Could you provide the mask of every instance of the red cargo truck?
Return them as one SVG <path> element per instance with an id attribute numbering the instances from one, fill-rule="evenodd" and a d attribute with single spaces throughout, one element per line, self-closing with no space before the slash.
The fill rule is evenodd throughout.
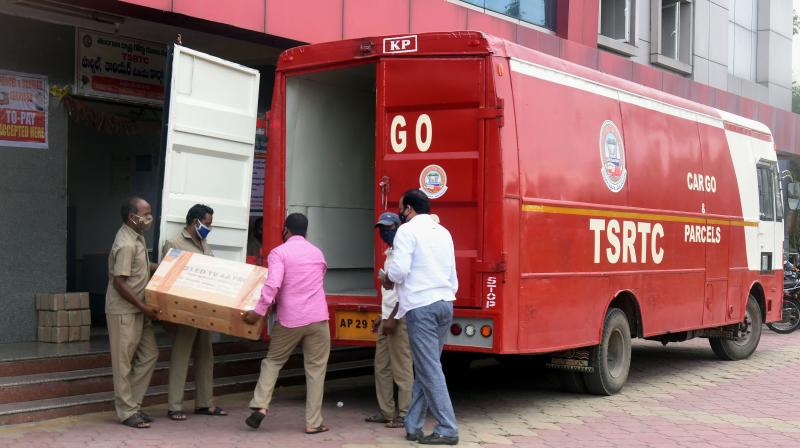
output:
<path id="1" fill-rule="evenodd" d="M 264 248 L 280 245 L 284 215 L 301 211 L 310 218 L 309 239 L 323 249 L 329 265 L 326 280 L 333 339 L 339 344 L 372 344 L 371 322 L 380 315 L 376 278 L 385 250 L 372 225 L 383 210 L 395 210 L 403 191 L 419 187 L 431 198 L 432 208 L 454 237 L 459 282 L 454 321 L 446 346 L 447 350 L 501 354 L 551 354 L 549 365 L 563 370 L 574 386 L 600 395 L 619 392 L 628 376 L 632 337 L 672 342 L 705 336 L 720 359 L 734 360 L 749 357 L 759 343 L 762 322 L 778 320 L 781 308 L 783 213 L 775 150 L 769 129 L 764 125 L 581 66 L 478 32 L 454 32 L 356 39 L 292 48 L 279 57 L 271 112 L 265 193 Z"/>

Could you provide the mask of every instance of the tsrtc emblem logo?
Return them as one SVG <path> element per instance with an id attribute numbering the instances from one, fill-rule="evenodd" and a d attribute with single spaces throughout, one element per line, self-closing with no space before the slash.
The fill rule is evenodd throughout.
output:
<path id="1" fill-rule="evenodd" d="M 601 162 L 602 166 L 601 171 L 602 176 L 608 188 L 613 192 L 617 192 L 621 191 L 625 184 L 627 175 L 626 164 L 626 159 L 622 135 L 613 121 L 607 119 L 601 126 L 599 145 Z"/>
<path id="2" fill-rule="evenodd" d="M 439 198 L 444 195 L 447 190 L 447 175 L 443 168 L 438 165 L 429 165 L 422 170 L 419 178 L 420 188 L 430 199 L 434 199 Z"/>

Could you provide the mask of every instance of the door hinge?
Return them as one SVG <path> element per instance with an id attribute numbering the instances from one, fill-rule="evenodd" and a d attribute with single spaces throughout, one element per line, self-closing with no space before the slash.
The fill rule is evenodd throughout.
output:
<path id="1" fill-rule="evenodd" d="M 498 127 L 504 127 L 504 101 L 502 98 L 498 98 L 496 102 L 497 106 L 495 107 L 489 107 L 479 108 L 478 115 L 480 119 L 499 119 Z"/>

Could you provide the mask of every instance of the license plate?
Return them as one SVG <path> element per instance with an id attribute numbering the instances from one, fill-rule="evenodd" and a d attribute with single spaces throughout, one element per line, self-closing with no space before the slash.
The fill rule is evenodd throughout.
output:
<path id="1" fill-rule="evenodd" d="M 378 335 L 372 331 L 373 323 L 380 319 L 380 313 L 376 312 L 346 311 L 336 311 L 335 315 L 336 319 L 336 335 L 337 339 L 348 340 L 376 341 Z"/>

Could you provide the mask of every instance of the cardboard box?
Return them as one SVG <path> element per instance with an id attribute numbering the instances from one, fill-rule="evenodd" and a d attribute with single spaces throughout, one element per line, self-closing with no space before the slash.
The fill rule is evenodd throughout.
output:
<path id="1" fill-rule="evenodd" d="M 80 329 L 80 341 L 89 341 L 90 339 L 90 328 L 92 328 L 88 325 L 86 325 L 79 327 Z"/>
<path id="2" fill-rule="evenodd" d="M 75 342 L 80 341 L 81 333 L 81 327 L 79 326 L 72 326 L 67 328 L 69 328 L 69 334 L 68 338 L 69 342 Z"/>
<path id="3" fill-rule="evenodd" d="M 68 321 L 67 325 L 70 327 L 78 327 L 83 324 L 81 323 L 82 317 L 82 310 L 71 310 L 66 312 L 68 316 Z"/>
<path id="4" fill-rule="evenodd" d="M 80 293 L 65 293 L 64 296 L 64 309 L 69 310 L 81 309 L 81 300 Z"/>
<path id="5" fill-rule="evenodd" d="M 91 325 L 91 310 L 89 309 L 82 309 L 84 310 L 80 310 L 81 316 L 80 321 L 80 325 L 82 326 Z"/>
<path id="6" fill-rule="evenodd" d="M 58 294 L 36 294 L 36 306 L 37 310 L 42 310 L 55 311 L 64 309 L 64 294 L 56 293 Z"/>
<path id="7" fill-rule="evenodd" d="M 69 312 L 62 310 L 57 311 L 39 311 L 39 326 L 50 327 L 65 326 L 69 326 Z"/>
<path id="8" fill-rule="evenodd" d="M 86 309 L 90 308 L 90 294 L 87 292 L 81 292 L 80 295 L 80 309 Z"/>
<path id="9" fill-rule="evenodd" d="M 147 303 L 156 304 L 160 308 L 162 320 L 254 340 L 260 338 L 265 319 L 261 319 L 257 324 L 249 325 L 242 320 L 241 316 L 244 311 L 254 309 L 260 297 L 260 292 L 267 272 L 266 268 L 178 250 L 173 248 L 164 258 L 145 290 Z"/>
<path id="10" fill-rule="evenodd" d="M 61 343 L 68 342 L 70 333 L 70 327 L 39 327 L 39 338 L 40 342 Z"/>

